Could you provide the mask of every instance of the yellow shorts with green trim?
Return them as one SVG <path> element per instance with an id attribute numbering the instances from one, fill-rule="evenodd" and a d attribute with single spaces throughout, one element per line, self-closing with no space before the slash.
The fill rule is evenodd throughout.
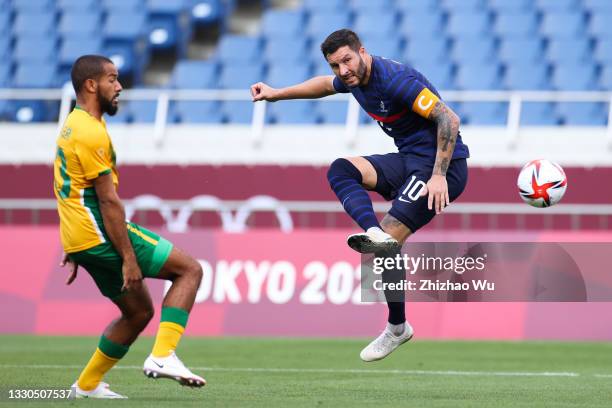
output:
<path id="1" fill-rule="evenodd" d="M 122 269 L 122 259 L 111 243 L 107 242 L 86 250 L 69 254 L 70 259 L 87 270 L 94 280 L 101 293 L 111 299 L 119 297 L 122 293 L 123 280 Z M 156 277 L 172 251 L 173 245 L 169 241 L 150 231 L 134 223 L 126 223 L 127 231 L 140 268 L 144 277 Z"/>

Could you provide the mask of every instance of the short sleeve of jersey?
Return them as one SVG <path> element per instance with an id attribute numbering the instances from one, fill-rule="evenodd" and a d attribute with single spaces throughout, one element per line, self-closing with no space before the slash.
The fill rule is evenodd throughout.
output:
<path id="1" fill-rule="evenodd" d="M 428 118 L 435 105 L 439 99 L 434 93 L 412 75 L 403 73 L 396 76 L 387 89 L 393 100 L 411 108 L 416 113 L 425 118 Z"/>
<path id="2" fill-rule="evenodd" d="M 109 139 L 98 132 L 93 132 L 92 134 L 82 137 L 75 141 L 76 144 L 75 149 L 83 170 L 86 179 L 91 180 L 105 174 L 111 173 L 112 169 L 110 146 Z"/>
<path id="3" fill-rule="evenodd" d="M 334 89 L 339 93 L 347 93 L 351 92 L 349 90 L 340 79 L 336 76 L 334 76 L 333 83 Z"/>

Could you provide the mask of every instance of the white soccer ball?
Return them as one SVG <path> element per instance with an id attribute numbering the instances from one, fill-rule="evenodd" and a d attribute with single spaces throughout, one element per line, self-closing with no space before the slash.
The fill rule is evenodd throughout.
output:
<path id="1" fill-rule="evenodd" d="M 546 160 L 533 160 L 525 165 L 521 170 L 518 177 L 517 184 L 521 198 L 530 205 L 536 207 L 549 207 L 559 202 L 565 194 L 567 186 L 567 178 L 562 168 L 556 163 Z"/>

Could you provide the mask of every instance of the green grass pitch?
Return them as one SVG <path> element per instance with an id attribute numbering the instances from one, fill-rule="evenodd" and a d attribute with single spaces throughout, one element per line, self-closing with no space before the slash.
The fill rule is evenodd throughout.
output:
<path id="1" fill-rule="evenodd" d="M 134 344 L 126 357 L 105 377 L 114 390 L 129 397 L 128 401 L 8 401 L 8 389 L 37 389 L 70 387 L 97 344 L 95 337 L 53 337 L 0 335 L 0 405 L 54 407 L 105 405 L 145 407 L 346 407 L 350 406 L 455 407 L 610 407 L 612 403 L 612 343 L 421 341 L 417 340 L 404 345 L 384 361 L 366 364 L 359 360 L 358 353 L 370 339 L 207 338 L 184 338 L 179 347 L 179 356 L 187 365 L 207 379 L 208 385 L 202 389 L 188 389 L 168 380 L 153 380 L 145 377 L 140 368 L 152 345 L 152 338 L 141 338 Z"/>

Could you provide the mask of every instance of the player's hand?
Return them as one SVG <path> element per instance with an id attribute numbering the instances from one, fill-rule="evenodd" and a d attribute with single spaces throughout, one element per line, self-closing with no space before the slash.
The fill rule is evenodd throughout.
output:
<path id="1" fill-rule="evenodd" d="M 445 176 L 436 174 L 434 174 L 427 183 L 421 194 L 424 195 L 428 195 L 428 207 L 430 210 L 435 209 L 436 214 L 440 214 L 444 208 L 450 204 L 447 181 Z"/>
<path id="2" fill-rule="evenodd" d="M 128 259 L 124 259 L 122 269 L 123 277 L 124 283 L 123 281 L 122 291 L 124 290 L 137 289 L 141 287 L 143 278 L 142 273 L 138 264 L 135 259 L 132 260 Z"/>
<path id="3" fill-rule="evenodd" d="M 63 267 L 69 264 L 69 268 L 70 274 L 68 278 L 65 283 L 69 285 L 76 279 L 78 270 L 78 264 L 70 259 L 68 254 L 64 252 L 64 255 L 61 262 L 60 261 L 60 266 Z"/>
<path id="4" fill-rule="evenodd" d="M 277 90 L 273 88 L 262 82 L 259 82 L 251 86 L 251 93 L 253 102 L 261 101 L 263 100 L 273 102 L 278 100 L 276 93 Z"/>

